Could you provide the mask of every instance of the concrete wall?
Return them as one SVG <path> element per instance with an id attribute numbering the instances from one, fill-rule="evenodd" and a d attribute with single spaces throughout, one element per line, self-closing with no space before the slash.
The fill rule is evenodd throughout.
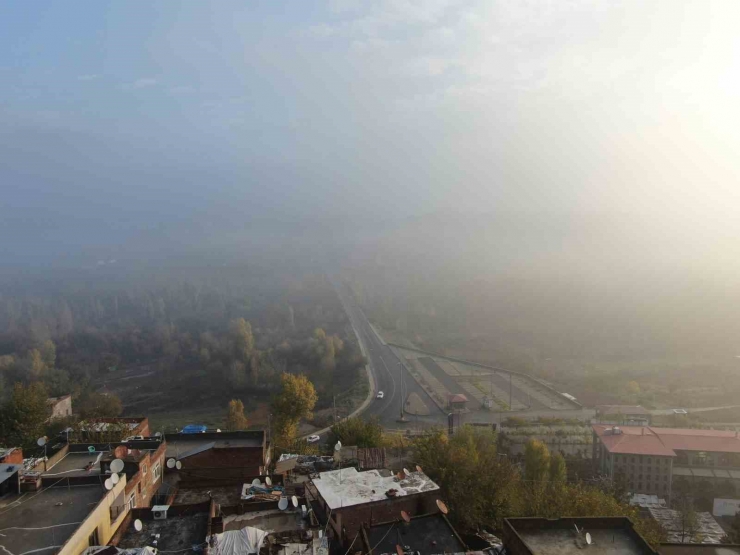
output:
<path id="1" fill-rule="evenodd" d="M 58 555 L 78 555 L 89 546 L 89 537 L 96 529 L 98 536 L 97 545 L 106 545 L 126 518 L 127 514 L 126 510 L 117 513 L 115 520 L 111 520 L 111 508 L 123 495 L 126 485 L 126 479 L 124 474 L 120 480 L 99 502 L 73 534 L 58 551 Z"/>

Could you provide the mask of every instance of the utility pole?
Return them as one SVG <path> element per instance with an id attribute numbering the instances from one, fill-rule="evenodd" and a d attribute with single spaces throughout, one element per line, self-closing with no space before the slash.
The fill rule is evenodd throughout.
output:
<path id="1" fill-rule="evenodd" d="M 336 401 L 336 395 L 334 395 L 333 398 L 333 405 L 334 419 L 334 423 L 338 422 L 337 421 Z"/>
<path id="2" fill-rule="evenodd" d="M 510 380 L 510 397 L 509 408 L 510 412 L 513 408 L 512 403 L 512 375 L 510 371 L 509 376 Z"/>
<path id="3" fill-rule="evenodd" d="M 400 406 L 400 418 L 403 422 L 404 418 L 404 389 L 403 370 L 403 366 L 401 362 L 398 363 L 399 366 L 400 380 L 401 387 Z"/>

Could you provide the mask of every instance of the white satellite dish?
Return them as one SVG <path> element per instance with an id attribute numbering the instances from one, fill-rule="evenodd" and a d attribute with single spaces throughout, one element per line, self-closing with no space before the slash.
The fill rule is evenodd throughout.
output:
<path id="1" fill-rule="evenodd" d="M 46 436 L 42 436 L 37 439 L 37 445 L 41 447 L 42 446 L 44 446 L 47 442 L 47 438 Z"/>
<path id="2" fill-rule="evenodd" d="M 403 467 L 403 471 L 406 477 L 410 476 L 410 471 L 408 469 L 404 468 Z"/>
<path id="3" fill-rule="evenodd" d="M 221 433 L 221 429 L 217 429 L 216 431 L 217 433 Z"/>
<path id="4" fill-rule="evenodd" d="M 173 469 L 176 465 L 176 460 L 173 458 L 169 458 L 166 463 L 167 468 Z"/>
<path id="5" fill-rule="evenodd" d="M 340 441 L 339 441 L 335 444 L 334 449 L 337 453 L 338 452 L 341 450 L 342 446 Z"/>
<path id="6" fill-rule="evenodd" d="M 110 479 L 111 481 L 114 485 L 118 483 L 120 480 L 120 478 L 118 474 L 112 474 Z"/>
<path id="7" fill-rule="evenodd" d="M 140 519 L 136 519 L 134 523 L 134 527 L 137 532 L 138 532 L 142 531 L 143 527 L 143 524 L 141 520 Z"/>
<path id="8" fill-rule="evenodd" d="M 113 489 L 114 485 L 111 479 L 110 478 L 105 480 L 104 485 L 107 490 L 109 490 Z"/>
<path id="9" fill-rule="evenodd" d="M 279 500 L 278 504 L 278 508 L 283 511 L 287 509 L 288 505 L 289 504 L 288 499 L 283 497 Z"/>
<path id="10" fill-rule="evenodd" d="M 124 463 L 121 459 L 115 458 L 110 464 L 110 468 L 113 473 L 117 473 L 123 471 L 124 467 Z"/>
<path id="11" fill-rule="evenodd" d="M 592 543 L 592 538 L 591 534 L 587 532 L 585 535 L 586 543 L 587 545 L 591 545 Z"/>
<path id="12" fill-rule="evenodd" d="M 158 432 L 155 433 L 155 437 L 161 437 L 162 435 L 162 433 L 158 431 Z"/>
<path id="13" fill-rule="evenodd" d="M 252 486 L 260 486 L 261 484 L 261 482 L 259 478 L 254 478 L 252 482 Z"/>
<path id="14" fill-rule="evenodd" d="M 265 483 L 267 486 L 271 486 L 272 484 L 272 479 L 268 476 L 267 475 L 265 479 Z"/>
<path id="15" fill-rule="evenodd" d="M 175 466 L 177 470 L 178 470 L 182 469 L 182 465 L 181 461 L 176 461 Z"/>
<path id="16" fill-rule="evenodd" d="M 293 495 L 291 499 L 292 505 L 293 503 L 294 508 L 297 508 L 298 506 L 298 500 L 297 496 Z"/>

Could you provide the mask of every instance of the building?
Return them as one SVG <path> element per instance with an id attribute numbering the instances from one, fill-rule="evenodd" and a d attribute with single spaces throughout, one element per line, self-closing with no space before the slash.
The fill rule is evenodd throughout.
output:
<path id="1" fill-rule="evenodd" d="M 740 484 L 740 439 L 737 432 L 716 430 L 660 428 L 643 426 L 622 426 L 592 425 L 594 438 L 593 447 L 593 462 L 597 470 L 612 479 L 620 476 L 626 479 L 630 492 L 656 495 L 670 500 L 673 481 L 677 479 L 730 480 Z"/>
<path id="2" fill-rule="evenodd" d="M 707 512 L 695 512 L 695 522 L 691 523 L 682 518 L 679 511 L 666 508 L 651 507 L 647 509 L 650 516 L 661 525 L 666 534 L 666 542 L 672 543 L 720 544 L 725 536 L 725 532 L 711 514 Z"/>
<path id="3" fill-rule="evenodd" d="M 465 411 L 467 407 L 468 399 L 464 394 L 451 394 L 448 398 L 449 409 L 453 411 Z"/>
<path id="4" fill-rule="evenodd" d="M 202 479 L 219 480 L 230 483 L 248 477 L 263 475 L 269 457 L 269 453 L 265 431 L 210 432 L 193 434 L 188 433 L 166 434 L 167 447 L 166 458 L 173 461 L 167 471 L 177 471 L 180 480 L 197 481 Z M 180 463 L 179 468 L 174 467 L 178 461 Z"/>
<path id="5" fill-rule="evenodd" d="M 626 517 L 578 517 L 557 519 L 537 518 L 504 518 L 503 541 L 508 555 L 563 555 L 585 553 L 592 555 L 653 555 L 657 553 L 635 529 L 631 520 Z"/>
<path id="6" fill-rule="evenodd" d="M 49 420 L 61 419 L 72 415 L 72 398 L 70 394 L 58 397 L 52 397 L 47 399 L 47 406 L 50 412 Z"/>
<path id="7" fill-rule="evenodd" d="M 18 554 L 32 552 L 56 553 L 62 555 L 78 555 L 88 547 L 106 544 L 124 520 L 127 512 L 123 503 L 126 480 L 125 475 L 109 490 L 105 488 L 99 476 L 90 476 L 78 478 L 40 478 L 38 491 L 20 496 L 16 494 L 4 497 L 0 503 L 0 527 L 3 531 L 2 544 L 6 553 Z"/>
<path id="8" fill-rule="evenodd" d="M 81 443 L 88 442 L 92 443 L 101 442 L 120 442 L 130 438 L 144 438 L 150 436 L 149 423 L 147 417 L 134 417 L 124 418 L 118 417 L 116 418 L 99 418 L 80 422 L 78 428 L 69 433 L 69 441 L 76 443 Z"/>
<path id="9" fill-rule="evenodd" d="M 16 495 L 20 493 L 20 472 L 23 468 L 23 464 L 10 464 L 0 463 L 0 497 L 9 494 L 14 494 Z"/>
<path id="10" fill-rule="evenodd" d="M 389 470 L 371 470 L 359 472 L 353 467 L 341 469 L 320 473 L 320 477 L 312 481 L 314 492 L 307 488 L 307 495 L 314 495 L 310 502 L 313 508 L 325 514 L 335 538 L 351 541 L 364 524 L 386 523 L 398 519 L 402 510 L 411 517 L 439 512 L 436 503 L 439 494 L 439 486 L 421 471 L 395 475 Z"/>
<path id="11" fill-rule="evenodd" d="M 166 446 L 163 442 L 151 440 L 114 444 L 71 444 L 58 456 L 41 476 L 44 481 L 66 478 L 73 484 L 85 479 L 96 478 L 102 484 L 111 474 L 110 463 L 117 458 L 123 460 L 124 466 L 122 473 L 127 479 L 124 494 L 124 503 L 127 510 L 139 507 L 149 507 L 152 498 L 157 492 L 162 482 Z"/>
<path id="12" fill-rule="evenodd" d="M 463 553 L 470 550 L 443 513 L 411 517 L 407 523 L 399 514 L 397 518 L 389 522 L 376 524 L 362 529 L 358 534 L 357 546 L 361 538 L 362 553 L 396 553 L 396 545 L 401 545 L 404 551 L 423 555 L 445 553 Z"/>
<path id="13" fill-rule="evenodd" d="M 11 447 L 10 448 L 0 447 L 0 463 L 5 464 L 23 464 L 23 452 L 21 448 Z"/>
<path id="14" fill-rule="evenodd" d="M 641 406 L 619 405 L 600 405 L 596 407 L 596 416 L 595 420 L 597 423 L 617 425 L 646 426 L 650 425 L 652 416 L 650 411 Z"/>

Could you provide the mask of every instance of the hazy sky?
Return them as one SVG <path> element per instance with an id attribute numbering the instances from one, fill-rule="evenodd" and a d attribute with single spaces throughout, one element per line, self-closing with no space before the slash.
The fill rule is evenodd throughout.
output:
<path id="1" fill-rule="evenodd" d="M 40 1 L 0 1 L 0 252 L 5 254 L 70 252 L 94 244 L 120 244 L 164 226 L 189 226 L 199 230 L 258 217 L 265 222 L 326 220 L 377 222 L 432 211 L 629 212 L 652 216 L 658 226 L 736 237 L 740 197 L 740 94 L 740 2 L 701 0 L 539 0 L 244 1 Z"/>

